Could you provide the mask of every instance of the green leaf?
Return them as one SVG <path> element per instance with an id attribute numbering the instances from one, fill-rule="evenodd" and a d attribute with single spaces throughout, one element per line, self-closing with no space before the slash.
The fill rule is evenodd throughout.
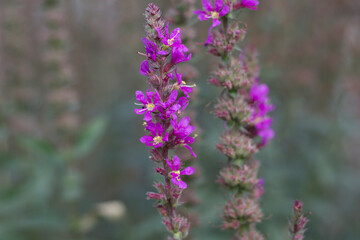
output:
<path id="1" fill-rule="evenodd" d="M 103 134 L 105 130 L 105 128 L 107 124 L 107 119 L 102 117 L 103 118 L 98 118 L 92 121 L 83 128 L 80 133 L 76 139 L 75 143 L 71 149 L 65 154 L 65 159 L 70 160 L 70 159 L 81 158 L 88 154 L 97 144 L 100 138 Z"/>
<path id="2" fill-rule="evenodd" d="M 81 184 L 82 186 L 82 181 L 81 174 L 77 171 L 74 169 L 69 169 L 66 173 L 66 174 L 63 180 L 63 190 L 62 195 L 63 193 L 63 198 L 66 202 L 70 202 L 78 200 L 81 196 L 82 191 Z"/>
<path id="3" fill-rule="evenodd" d="M 45 140 L 27 136 L 22 136 L 17 139 L 20 146 L 24 147 L 23 148 L 31 153 L 43 155 L 48 156 L 52 156 L 56 154 L 57 150 L 55 146 L 50 142 Z"/>

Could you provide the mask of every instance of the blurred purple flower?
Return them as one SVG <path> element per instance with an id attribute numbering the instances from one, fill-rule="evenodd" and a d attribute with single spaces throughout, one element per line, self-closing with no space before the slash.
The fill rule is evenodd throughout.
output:
<path id="1" fill-rule="evenodd" d="M 223 0 L 215 0 L 215 6 L 212 6 L 211 1 L 209 0 L 203 0 L 202 3 L 204 10 L 195 10 L 193 13 L 198 15 L 199 20 L 202 21 L 210 19 L 213 19 L 213 22 L 209 30 L 208 38 L 205 43 L 208 44 L 212 42 L 212 38 L 211 34 L 212 28 L 216 27 L 216 26 L 220 25 L 221 22 L 220 22 L 219 18 L 229 13 L 229 11 L 230 7 L 228 5 L 224 4 Z"/>
<path id="2" fill-rule="evenodd" d="M 247 8 L 253 10 L 257 10 L 257 6 L 259 5 L 259 1 L 257 0 L 242 0 L 240 4 L 240 8 Z"/>
<path id="3" fill-rule="evenodd" d="M 175 155 L 172 163 L 168 160 L 166 160 L 167 163 L 170 168 L 171 168 L 172 172 L 169 173 L 169 174 L 174 185 L 176 185 L 180 187 L 178 188 L 185 189 L 187 188 L 187 184 L 181 180 L 180 176 L 183 175 L 191 175 L 195 172 L 195 168 L 193 167 L 187 167 L 181 171 L 180 172 L 181 163 L 179 157 Z"/>

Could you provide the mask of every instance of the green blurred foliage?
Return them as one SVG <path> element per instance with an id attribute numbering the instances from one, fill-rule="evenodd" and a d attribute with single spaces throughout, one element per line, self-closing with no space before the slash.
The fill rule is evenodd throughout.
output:
<path id="1" fill-rule="evenodd" d="M 148 2 L 139 0 L 74 0 L 66 2 L 71 33 L 71 56 L 81 103 L 82 127 L 77 131 L 74 144 L 64 149 L 36 136 L 19 136 L 14 140 L 12 130 L 4 121 L 0 111 L 0 240 L 47 239 L 108 239 L 145 240 L 162 239 L 165 232 L 152 202 L 145 199 L 145 192 L 153 190 L 154 174 L 154 165 L 148 158 L 147 148 L 137 140 L 143 135 L 141 119 L 133 113 L 135 90 L 148 88 L 145 79 L 137 72 L 143 58 L 136 53 L 143 50 L 141 39 L 144 35 L 142 14 Z M 276 137 L 258 156 L 262 163 L 260 174 L 265 180 L 265 193 L 262 204 L 266 217 L 259 227 L 269 240 L 287 239 L 287 221 L 290 215 L 293 199 L 303 200 L 305 211 L 312 211 L 306 239 L 351 240 L 360 239 L 360 187 L 359 145 L 360 141 L 360 111 L 358 106 L 360 101 L 360 33 L 359 20 L 360 4 L 355 1 L 266 0 L 262 1 L 258 11 L 242 11 L 241 20 L 248 23 L 248 32 L 244 45 L 254 45 L 259 49 L 262 81 L 268 84 L 276 110 L 272 113 Z M 193 230 L 197 239 L 230 239 L 230 234 L 220 230 L 220 214 L 227 197 L 216 182 L 218 172 L 224 162 L 224 158 L 214 147 L 222 130 L 222 123 L 211 116 L 211 103 L 220 92 L 205 82 L 216 62 L 200 44 L 199 53 L 193 62 L 201 73 L 196 83 L 199 89 L 196 108 L 202 132 L 197 149 L 199 165 L 204 169 L 196 184 L 198 194 L 203 202 L 195 209 L 200 213 L 201 225 Z M 96 203 L 117 199 L 125 205 L 126 212 L 117 222 L 98 216 L 95 209 Z M 195 25 L 198 30 L 198 42 L 206 38 L 208 24 L 203 22 Z M 11 23 L 1 22 L 2 29 L 18 29 Z M 165 10 L 170 6 L 167 0 L 155 1 Z M 8 140 L 15 141 L 16 148 L 9 148 Z M 36 59 L 39 49 L 35 46 L 32 57 Z M 32 28 L 31 36 L 40 37 L 38 32 Z M 35 7 L 30 17 L 36 17 L 38 11 Z M 0 97 L 2 110 L 7 102 Z M 19 55 L 15 49 L 8 49 L 13 55 Z M 53 42 L 57 46 L 62 47 L 62 42 Z M 0 85 L 3 74 L 0 66 Z M 48 23 L 56 29 L 56 23 Z M 85 119 L 100 119 L 91 122 Z M 98 116 L 106 116 L 106 121 Z M 7 2 L 2 0 L 0 6 Z"/>

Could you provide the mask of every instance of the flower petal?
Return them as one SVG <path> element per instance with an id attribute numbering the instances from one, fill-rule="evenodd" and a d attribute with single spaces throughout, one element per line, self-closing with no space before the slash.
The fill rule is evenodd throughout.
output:
<path id="1" fill-rule="evenodd" d="M 178 185 L 180 183 L 175 179 L 177 178 L 172 178 L 172 181 L 174 185 Z"/>
<path id="2" fill-rule="evenodd" d="M 158 52 L 157 51 L 157 55 L 166 55 L 169 53 L 163 50 L 162 50 Z"/>
<path id="3" fill-rule="evenodd" d="M 167 132 L 163 138 L 163 141 L 168 142 L 169 138 L 169 133 Z"/>
<path id="4" fill-rule="evenodd" d="M 140 142 L 144 143 L 148 146 L 153 146 L 152 140 L 153 142 L 153 137 L 145 135 L 146 136 L 144 136 L 140 138 Z"/>
<path id="5" fill-rule="evenodd" d="M 221 24 L 221 23 L 219 19 L 213 19 L 213 22 L 211 27 L 213 28 Z"/>
<path id="6" fill-rule="evenodd" d="M 143 120 L 146 121 L 146 122 L 151 120 L 152 118 L 151 112 L 149 111 L 147 111 L 144 116 Z"/>
<path id="7" fill-rule="evenodd" d="M 182 175 L 191 175 L 195 172 L 195 168 L 193 167 L 187 167 L 179 173 Z"/>
<path id="8" fill-rule="evenodd" d="M 188 126 L 190 122 L 190 118 L 186 116 L 187 117 L 185 117 L 182 119 L 180 121 L 178 125 L 180 127 L 187 127 Z"/>
<path id="9" fill-rule="evenodd" d="M 184 145 L 184 147 L 188 149 L 192 155 L 196 158 L 197 157 L 195 153 L 193 152 L 191 147 L 188 145 Z"/>
<path id="10" fill-rule="evenodd" d="M 202 10 L 196 10 L 192 12 L 197 15 L 198 15 L 199 20 L 202 21 L 210 19 L 208 18 L 210 17 L 206 17 L 207 13 L 206 11 Z"/>
<path id="11" fill-rule="evenodd" d="M 209 11 L 210 12 L 214 10 L 212 4 L 211 5 L 211 0 L 202 0 L 202 4 L 205 10 Z"/>
<path id="12" fill-rule="evenodd" d="M 172 163 L 167 159 L 166 160 L 166 161 L 168 165 L 171 169 L 171 170 L 176 171 Z"/>
<path id="13" fill-rule="evenodd" d="M 162 135 L 163 131 L 164 131 L 162 126 L 161 123 L 157 122 L 159 123 L 156 123 L 156 127 L 157 135 L 160 136 Z"/>
<path id="14" fill-rule="evenodd" d="M 174 169 L 172 170 L 177 171 L 180 169 L 180 163 L 181 165 L 180 159 L 176 154 L 173 159 L 173 163 Z"/>
<path id="15" fill-rule="evenodd" d="M 177 90 L 173 90 L 170 95 L 166 104 L 167 104 L 167 108 L 168 107 L 173 103 L 176 101 L 178 94 Z"/>
<path id="16" fill-rule="evenodd" d="M 215 10 L 216 12 L 220 12 L 220 11 L 223 6 L 224 5 L 223 0 L 215 0 Z"/>
<path id="17" fill-rule="evenodd" d="M 141 63 L 140 70 L 140 74 L 145 75 L 143 76 L 148 76 L 150 72 L 149 63 L 147 60 L 145 60 Z"/>
<path id="18" fill-rule="evenodd" d="M 145 96 L 142 91 L 136 91 L 135 96 L 136 94 L 136 99 L 140 102 L 144 104 L 144 105 L 148 103 L 147 102 L 145 98 Z"/>
<path id="19" fill-rule="evenodd" d="M 180 180 L 179 182 L 178 180 L 179 188 L 184 189 L 188 188 L 187 187 L 187 185 L 184 181 Z"/>
<path id="20" fill-rule="evenodd" d="M 224 6 L 220 13 L 219 12 L 219 17 L 221 17 L 229 13 L 230 7 L 228 5 L 224 5 Z"/>

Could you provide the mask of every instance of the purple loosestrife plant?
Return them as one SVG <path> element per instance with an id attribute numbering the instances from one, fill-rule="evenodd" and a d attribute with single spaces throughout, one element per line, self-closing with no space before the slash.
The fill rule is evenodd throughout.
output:
<path id="1" fill-rule="evenodd" d="M 290 240 L 303 240 L 304 238 L 304 234 L 306 230 L 305 227 L 308 221 L 309 221 L 305 215 L 304 217 L 303 210 L 303 204 L 299 200 L 295 200 L 294 202 L 293 211 L 293 219 L 289 221 L 289 230 Z"/>
<path id="2" fill-rule="evenodd" d="M 166 19 L 174 26 L 181 28 L 181 37 L 182 43 L 186 45 L 194 56 L 196 53 L 196 46 L 195 41 L 196 31 L 193 25 L 193 20 L 195 17 L 192 13 L 195 9 L 195 0 L 170 0 L 171 5 L 166 14 Z M 193 62 L 188 62 L 181 64 L 175 71 L 175 75 L 170 73 L 169 77 L 177 80 L 179 92 L 179 94 L 183 94 L 191 100 L 190 105 L 196 105 L 196 101 L 197 89 L 195 88 L 194 80 L 198 75 L 198 71 L 194 66 Z M 200 201 L 196 194 L 196 190 L 193 186 L 198 178 L 201 171 L 200 166 L 196 164 L 196 174 L 182 177 L 183 180 L 187 183 L 189 190 L 183 192 L 180 201 L 184 203 L 184 207 L 179 210 L 188 216 L 192 229 L 200 224 L 200 219 L 197 212 L 193 207 L 201 202 Z M 199 134 L 200 128 L 196 121 L 196 114 L 198 113 L 191 108 L 187 108 L 183 114 L 190 117 L 189 125 L 196 126 L 196 133 Z M 185 166 L 192 165 L 192 159 L 193 155 L 186 150 L 176 152 L 180 159 L 185 160 L 186 164 Z M 188 144 L 194 141 L 194 137 L 190 136 L 186 139 Z M 194 239 L 190 233 L 187 239 Z M 180 123 L 184 118 L 179 118 L 179 125 L 183 125 Z M 196 140 L 199 141 L 199 136 Z"/>
<path id="3" fill-rule="evenodd" d="M 140 73 L 147 77 L 150 88 L 146 91 L 146 96 L 140 91 L 136 91 L 136 98 L 140 103 L 141 109 L 135 109 L 135 114 L 145 114 L 144 120 L 144 124 L 146 135 L 140 138 L 140 141 L 148 146 L 152 147 L 150 151 L 151 155 L 150 158 L 158 165 L 155 171 L 164 177 L 164 182 L 159 182 L 154 185 L 158 192 L 156 193 L 151 192 L 147 193 L 147 198 L 156 200 L 156 207 L 163 218 L 163 222 L 170 234 L 168 239 L 173 240 L 180 240 L 185 238 L 188 234 L 190 224 L 188 219 L 178 213 L 177 208 L 180 204 L 179 200 L 182 193 L 187 187 L 187 184 L 180 178 L 184 175 L 192 175 L 196 170 L 192 167 L 184 167 L 184 162 L 176 155 L 172 151 L 179 147 L 187 149 L 195 158 L 196 156 L 190 145 L 196 140 L 190 135 L 194 132 L 194 127 L 190 125 L 190 117 L 183 116 L 183 112 L 188 105 L 189 101 L 189 95 L 192 91 L 187 88 L 181 81 L 181 75 L 177 69 L 179 63 L 190 60 L 191 56 L 187 47 L 181 43 L 181 31 L 178 27 L 169 34 L 169 24 L 162 19 L 160 8 L 153 4 L 149 4 L 145 11 L 146 29 L 147 34 L 143 41 L 146 53 L 140 53 L 147 58 L 142 63 L 140 69 Z M 186 93 L 185 96 L 181 96 L 179 89 Z"/>
<path id="4" fill-rule="evenodd" d="M 234 11 L 244 8 L 256 9 L 259 1 L 244 0 L 240 1 L 230 0 L 213 0 L 202 0 L 203 10 L 193 11 L 201 21 L 213 18 L 214 23 L 209 30 L 209 36 L 205 44 L 211 54 L 221 57 L 222 61 L 218 68 L 212 72 L 209 82 L 214 85 L 224 89 L 218 99 L 214 109 L 214 114 L 225 122 L 226 129 L 217 147 L 227 158 L 227 165 L 220 171 L 218 182 L 225 188 L 229 190 L 230 196 L 223 210 L 223 229 L 235 229 L 235 239 L 240 240 L 250 239 L 255 240 L 264 240 L 262 234 L 257 231 L 255 225 L 262 220 L 263 215 L 259 206 L 260 198 L 264 191 L 264 180 L 257 177 L 260 164 L 253 156 L 275 136 L 271 126 L 271 118 L 266 114 L 274 108 L 269 102 L 268 94 L 269 90 L 265 84 L 260 83 L 256 50 L 249 48 L 241 49 L 238 45 L 239 41 L 243 39 L 247 28 L 241 22 L 234 18 Z"/>

